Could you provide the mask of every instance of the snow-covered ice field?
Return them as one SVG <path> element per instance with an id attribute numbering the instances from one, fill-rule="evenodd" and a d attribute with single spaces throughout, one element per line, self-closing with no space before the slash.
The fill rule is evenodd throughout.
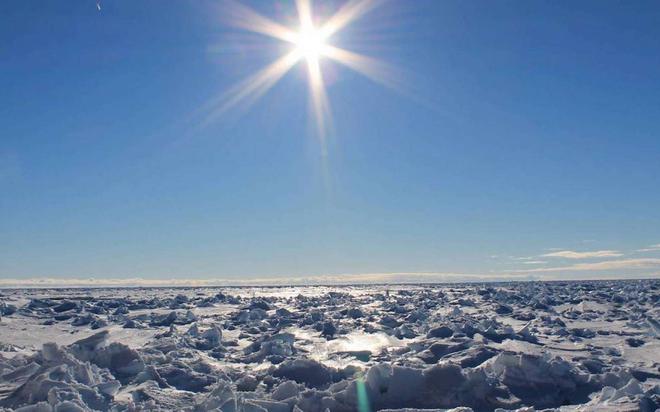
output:
<path id="1" fill-rule="evenodd" d="M 120 411 L 149 410 L 289 412 L 304 411 L 454 410 L 458 411 L 531 410 L 586 411 L 654 411 L 660 407 L 660 280 L 377 286 L 236 288 L 7 289 L 0 292 L 0 411 Z"/>

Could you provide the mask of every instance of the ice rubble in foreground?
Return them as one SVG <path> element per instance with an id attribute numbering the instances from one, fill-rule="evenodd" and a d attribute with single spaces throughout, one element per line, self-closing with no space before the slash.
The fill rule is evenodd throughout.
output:
<path id="1" fill-rule="evenodd" d="M 419 410 L 496 411 L 654 411 L 660 408 L 660 341 L 659 334 L 660 280 L 604 282 L 516 283 L 481 285 L 376 286 L 245 289 L 164 289 L 4 290 L 0 295 L 0 411 L 132 411 L 151 410 L 283 412 L 302 411 L 414 411 Z"/>

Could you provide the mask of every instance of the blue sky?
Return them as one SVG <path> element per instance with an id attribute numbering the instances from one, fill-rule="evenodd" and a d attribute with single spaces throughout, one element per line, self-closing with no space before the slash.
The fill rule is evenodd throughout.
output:
<path id="1" fill-rule="evenodd" d="M 226 20 L 226 3 L 101 0 L 101 10 L 91 1 L 8 1 L 0 6 L 0 279 L 56 278 L 231 279 L 299 278 L 317 275 L 377 274 L 390 281 L 411 276 L 535 277 L 554 278 L 660 276 L 660 3 L 652 1 L 532 1 L 445 1 L 385 2 L 333 37 L 332 43 L 386 62 L 398 70 L 404 92 L 390 89 L 327 59 L 321 61 L 332 111 L 332 129 L 322 145 L 311 124 L 305 66 L 301 61 L 253 105 L 229 110 L 204 127 L 199 114 L 205 105 L 287 50 L 281 42 L 234 28 Z M 292 2 L 244 2 L 265 16 L 290 26 L 296 19 Z M 320 17 L 328 16 L 344 2 L 312 3 Z"/>

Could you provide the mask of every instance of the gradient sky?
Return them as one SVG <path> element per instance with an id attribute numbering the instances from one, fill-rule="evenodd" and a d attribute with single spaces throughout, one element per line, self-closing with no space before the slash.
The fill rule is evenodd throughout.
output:
<path id="1" fill-rule="evenodd" d="M 284 52 L 282 43 L 230 27 L 223 22 L 223 2 L 102 0 L 98 11 L 95 1 L 9 1 L 0 2 L 0 278 L 173 278 L 177 279 L 299 277 L 308 275 L 419 272 L 541 277 L 660 276 L 660 3 L 656 1 L 388 1 L 338 34 L 335 43 L 387 62 L 403 72 L 404 93 L 393 91 L 331 61 L 322 61 L 334 117 L 325 153 L 310 124 L 304 64 L 299 64 L 253 106 L 229 112 L 202 128 L 197 113 L 207 102 Z M 282 24 L 296 21 L 293 3 L 256 1 L 245 3 Z M 319 15 L 328 15 L 343 2 L 316 4 Z"/>

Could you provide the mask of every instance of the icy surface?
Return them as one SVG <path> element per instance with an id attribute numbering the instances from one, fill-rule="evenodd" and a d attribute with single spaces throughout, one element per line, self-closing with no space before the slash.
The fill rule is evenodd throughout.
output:
<path id="1" fill-rule="evenodd" d="M 0 411 L 136 411 L 147 410 L 292 412 L 297 411 L 507 411 L 654 411 L 660 407 L 660 280 L 626 281 L 428 285 L 266 288 L 13 289 L 0 291 Z"/>

